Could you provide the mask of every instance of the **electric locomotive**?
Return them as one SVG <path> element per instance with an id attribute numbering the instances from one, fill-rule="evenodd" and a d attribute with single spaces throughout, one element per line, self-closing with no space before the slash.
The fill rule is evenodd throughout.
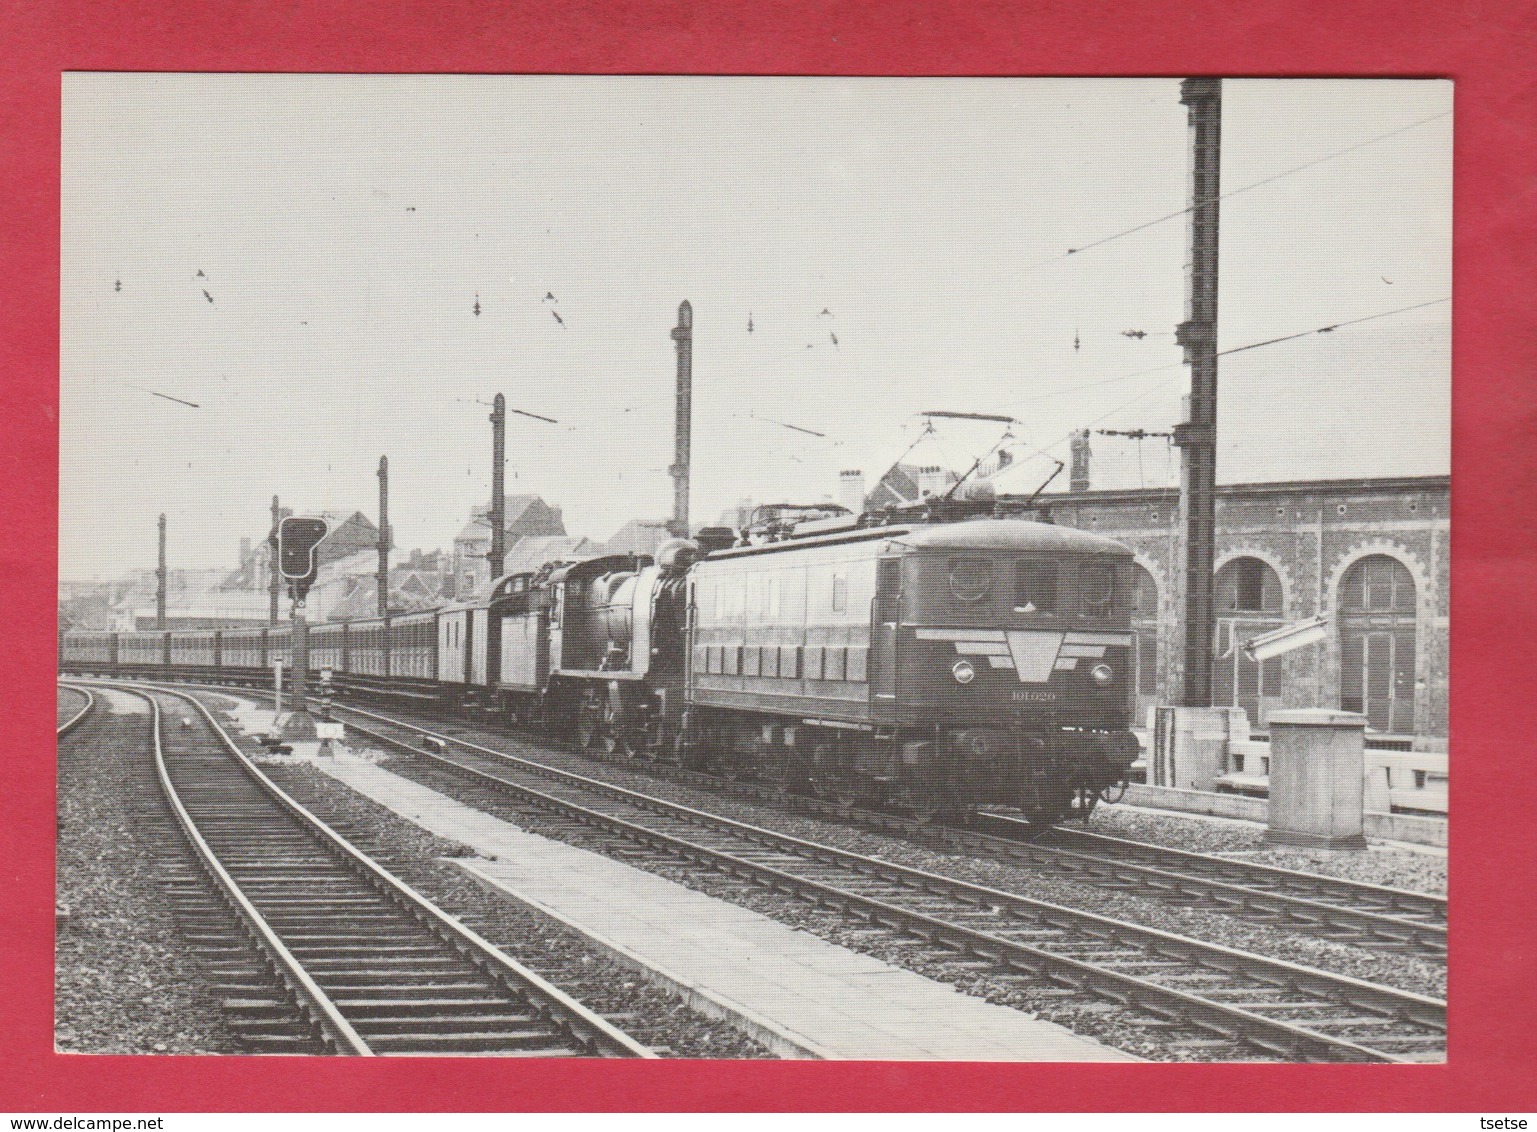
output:
<path id="1" fill-rule="evenodd" d="M 1015 806 L 1033 821 L 1048 824 L 1074 813 L 1086 816 L 1102 791 L 1124 779 L 1139 749 L 1131 730 L 1129 597 L 1133 558 L 1127 549 L 1102 536 L 1018 518 L 974 517 L 865 526 L 859 519 L 811 525 L 808 535 L 717 552 L 691 570 L 691 663 L 684 746 L 727 773 L 755 773 L 850 804 L 891 804 L 925 815 L 958 816 L 981 805 Z"/>

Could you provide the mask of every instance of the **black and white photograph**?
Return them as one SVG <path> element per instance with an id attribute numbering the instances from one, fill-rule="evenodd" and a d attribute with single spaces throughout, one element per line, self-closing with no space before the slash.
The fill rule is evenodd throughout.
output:
<path id="1" fill-rule="evenodd" d="M 904 78 L 73 72 L 61 77 L 57 865 L 53 1042 L 57 1053 L 1104 1063 L 1444 1063 L 1447 1040 L 1453 82 L 1440 79 Z"/>

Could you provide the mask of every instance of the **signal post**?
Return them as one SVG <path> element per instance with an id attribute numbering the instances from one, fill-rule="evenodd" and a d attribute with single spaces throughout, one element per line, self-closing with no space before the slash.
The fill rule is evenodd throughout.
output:
<path id="1" fill-rule="evenodd" d="M 329 525 L 324 518 L 288 515 L 278 525 L 278 572 L 288 584 L 293 630 L 293 660 L 290 684 L 291 709 L 275 723 L 283 739 L 315 739 L 317 734 L 315 721 L 308 712 L 307 695 L 308 644 L 307 621 L 304 610 L 308 591 L 318 575 L 318 546 L 329 532 Z"/>

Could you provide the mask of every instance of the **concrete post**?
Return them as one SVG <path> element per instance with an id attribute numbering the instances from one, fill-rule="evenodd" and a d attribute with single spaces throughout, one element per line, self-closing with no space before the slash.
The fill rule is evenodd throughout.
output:
<path id="1" fill-rule="evenodd" d="M 502 575 L 505 567 L 506 525 L 505 490 L 505 427 L 506 415 L 504 394 L 496 393 L 494 400 L 494 407 L 489 419 L 493 426 L 492 483 L 492 499 L 489 517 L 491 529 L 491 544 L 488 557 L 490 581 L 493 582 Z M 471 595 L 459 594 L 460 600 L 467 600 Z"/>
<path id="2" fill-rule="evenodd" d="M 677 326 L 671 330 L 670 335 L 676 346 L 677 358 L 675 408 L 675 447 L 674 462 L 668 470 L 674 481 L 674 507 L 670 530 L 673 535 L 683 538 L 690 536 L 689 519 L 691 448 L 692 351 L 692 305 L 686 300 L 679 305 Z"/>
<path id="3" fill-rule="evenodd" d="M 276 626 L 279 621 L 279 597 L 281 584 L 278 561 L 278 528 L 283 516 L 278 495 L 273 495 L 271 509 L 272 520 L 268 538 L 269 550 L 268 570 L 269 574 L 269 624 Z"/>
<path id="4" fill-rule="evenodd" d="M 1240 709 L 1174 706 L 1159 706 L 1156 710 L 1152 752 L 1148 780 L 1153 785 L 1196 790 L 1214 790 L 1216 778 L 1227 770 L 1230 741 L 1236 725 L 1247 739 L 1247 716 Z M 1234 710 L 1243 716 L 1243 724 L 1235 724 Z"/>
<path id="5" fill-rule="evenodd" d="M 1271 739 L 1268 843 L 1334 849 L 1364 849 L 1364 733 L 1367 720 L 1363 715 L 1324 709 L 1274 711 L 1269 718 Z"/>
<path id="6" fill-rule="evenodd" d="M 1215 548 L 1215 509 L 1218 352 L 1218 265 L 1221 146 L 1221 79 L 1205 77 L 1183 80 L 1180 100 L 1188 109 L 1191 163 L 1189 223 L 1190 256 L 1186 294 L 1186 320 L 1176 328 L 1176 342 L 1182 346 L 1192 375 L 1187 419 L 1174 427 L 1173 444 L 1181 449 L 1181 524 L 1185 532 L 1185 556 L 1181 575 L 1184 619 L 1183 706 L 1204 707 L 1212 705 L 1213 571 Z"/>
<path id="7" fill-rule="evenodd" d="M 160 513 L 158 521 L 158 557 L 156 607 L 156 629 L 163 631 L 167 628 L 167 562 L 166 547 L 167 521 L 165 513 Z"/>
<path id="8" fill-rule="evenodd" d="M 315 723 L 307 708 L 308 625 L 302 602 L 295 600 L 291 609 L 292 629 L 292 660 L 290 682 L 291 709 L 276 721 L 281 737 L 288 740 L 307 740 L 316 738 Z"/>

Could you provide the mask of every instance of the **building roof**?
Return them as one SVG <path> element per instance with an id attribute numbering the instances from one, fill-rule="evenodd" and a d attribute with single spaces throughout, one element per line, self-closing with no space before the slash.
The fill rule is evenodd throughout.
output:
<path id="1" fill-rule="evenodd" d="M 517 523 L 522 520 L 526 513 L 537 504 L 553 512 L 552 508 L 537 494 L 514 494 L 505 496 L 505 521 L 504 530 L 512 531 Z M 489 540 L 491 528 L 489 520 L 490 504 L 482 506 L 475 506 L 472 510 L 472 517 L 455 537 L 455 542 Z"/>
<path id="2" fill-rule="evenodd" d="M 603 546 L 583 536 L 550 535 L 546 536 L 526 536 L 519 539 L 510 546 L 504 561 L 504 574 L 535 569 L 554 560 L 587 558 L 603 552 Z"/>
<path id="3" fill-rule="evenodd" d="M 866 498 L 865 509 L 874 509 L 891 505 L 915 502 L 921 498 L 922 493 L 919 486 L 919 477 L 924 469 L 919 465 L 897 463 L 885 472 Z M 938 469 L 945 477 L 947 485 L 953 483 L 959 478 L 954 472 L 947 469 Z"/>
<path id="4" fill-rule="evenodd" d="M 1357 495 L 1368 491 L 1395 494 L 1433 492 L 1444 493 L 1450 490 L 1450 477 L 1445 475 L 1374 477 L 1221 484 L 1215 488 L 1218 499 L 1300 494 Z M 1038 501 L 1043 506 L 1080 503 L 1155 502 L 1178 502 L 1179 488 L 1171 486 L 1121 489 L 1094 489 L 1078 492 L 1054 492 L 1043 494 Z"/>
<path id="5" fill-rule="evenodd" d="M 671 536 L 666 522 L 635 519 L 625 523 L 602 547 L 602 552 L 609 554 L 630 554 L 651 555 Z"/>

